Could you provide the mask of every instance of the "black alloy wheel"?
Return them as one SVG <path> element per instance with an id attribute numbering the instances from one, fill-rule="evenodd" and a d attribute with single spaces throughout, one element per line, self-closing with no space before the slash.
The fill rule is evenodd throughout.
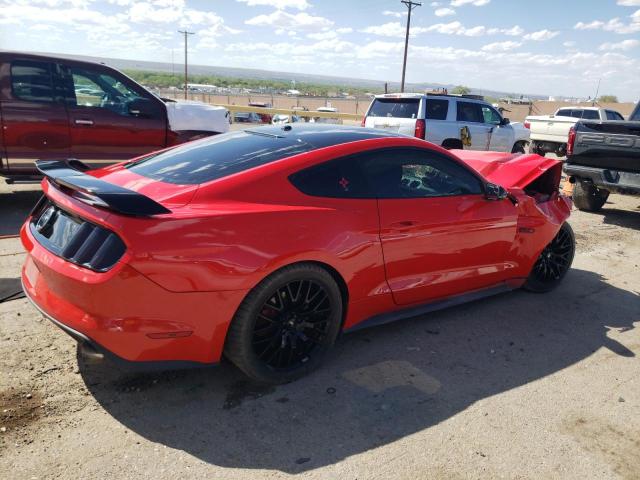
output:
<path id="1" fill-rule="evenodd" d="M 547 245 L 538 258 L 524 286 L 528 290 L 536 292 L 545 292 L 551 290 L 557 286 L 564 277 L 570 268 L 575 254 L 575 237 L 572 229 L 569 224 L 564 223 L 555 238 Z"/>
<path id="2" fill-rule="evenodd" d="M 229 328 L 225 345 L 225 355 L 248 376 L 257 381 L 268 383 L 284 383 L 297 379 L 318 367 L 327 352 L 334 344 L 342 324 L 343 298 L 337 283 L 327 270 L 314 264 L 303 263 L 286 267 L 267 277 L 249 293 L 239 308 Z"/>

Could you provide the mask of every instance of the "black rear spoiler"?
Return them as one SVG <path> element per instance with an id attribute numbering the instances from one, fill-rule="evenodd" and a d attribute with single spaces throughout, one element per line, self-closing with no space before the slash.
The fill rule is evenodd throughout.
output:
<path id="1" fill-rule="evenodd" d="M 139 193 L 99 179 L 84 173 L 88 168 L 84 163 L 74 159 L 67 160 L 42 160 L 36 161 L 36 167 L 49 181 L 58 186 L 70 189 L 77 192 L 76 198 L 86 203 L 99 207 L 106 208 L 125 215 L 138 216 L 147 216 L 170 213 L 172 212 L 152 199 Z"/>

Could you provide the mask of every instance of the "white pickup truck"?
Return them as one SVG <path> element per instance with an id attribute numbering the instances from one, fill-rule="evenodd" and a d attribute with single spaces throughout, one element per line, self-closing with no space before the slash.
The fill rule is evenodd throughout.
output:
<path id="1" fill-rule="evenodd" d="M 584 107 L 577 106 L 573 107 L 565 107 L 558 110 L 553 115 L 535 116 L 528 116 L 525 120 L 525 126 L 531 129 L 531 139 L 530 152 L 544 156 L 548 153 L 553 153 L 560 157 L 564 157 L 566 154 L 567 142 L 570 129 L 581 119 L 588 120 L 624 120 L 623 116 L 614 110 L 595 107 Z"/>
<path id="2" fill-rule="evenodd" d="M 510 123 L 509 118 L 503 118 L 499 111 L 480 97 L 475 95 L 453 95 L 439 94 L 401 93 L 375 96 L 362 122 L 363 127 L 389 130 L 402 134 L 418 137 L 448 149 L 490 150 L 502 152 L 525 153 L 529 140 L 529 130 L 525 128 L 522 123 Z"/>

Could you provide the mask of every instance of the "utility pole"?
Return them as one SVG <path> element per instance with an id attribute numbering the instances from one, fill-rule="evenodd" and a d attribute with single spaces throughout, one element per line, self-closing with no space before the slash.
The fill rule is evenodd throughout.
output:
<path id="1" fill-rule="evenodd" d="M 410 0 L 400 0 L 408 9 L 408 15 L 407 19 L 406 32 L 404 54 L 402 73 L 401 87 L 400 91 L 404 93 L 406 66 L 407 60 L 408 46 L 410 30 L 411 14 L 413 9 L 423 4 L 420 2 L 414 2 Z"/>
<path id="2" fill-rule="evenodd" d="M 189 32 L 187 30 L 183 31 L 178 31 L 179 33 L 184 34 L 184 92 L 184 96 L 185 100 L 187 99 L 188 89 L 188 63 L 187 59 L 188 49 L 188 35 L 194 35 L 196 32 Z"/>
<path id="3" fill-rule="evenodd" d="M 599 78 L 598 82 L 595 96 L 593 100 L 592 106 L 595 106 L 597 102 L 598 98 L 599 91 L 601 82 L 601 78 Z"/>

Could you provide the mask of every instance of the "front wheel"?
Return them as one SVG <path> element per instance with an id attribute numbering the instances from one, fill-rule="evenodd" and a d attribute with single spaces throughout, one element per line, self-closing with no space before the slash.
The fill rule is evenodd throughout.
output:
<path id="1" fill-rule="evenodd" d="M 285 383 L 296 379 L 312 371 L 320 365 L 327 352 L 334 344 L 341 326 L 343 306 L 341 292 L 332 276 L 323 268 L 310 264 L 300 264 L 284 268 L 269 276 L 250 292 L 239 308 L 229 328 L 225 345 L 225 355 L 241 370 L 252 379 L 261 382 L 275 384 Z"/>
<path id="2" fill-rule="evenodd" d="M 570 268 L 575 254 L 575 238 L 574 233 L 571 227 L 568 223 L 564 223 L 555 238 L 547 245 L 538 258 L 531 272 L 524 285 L 525 289 L 532 292 L 541 293 L 550 291 L 558 286 Z"/>

